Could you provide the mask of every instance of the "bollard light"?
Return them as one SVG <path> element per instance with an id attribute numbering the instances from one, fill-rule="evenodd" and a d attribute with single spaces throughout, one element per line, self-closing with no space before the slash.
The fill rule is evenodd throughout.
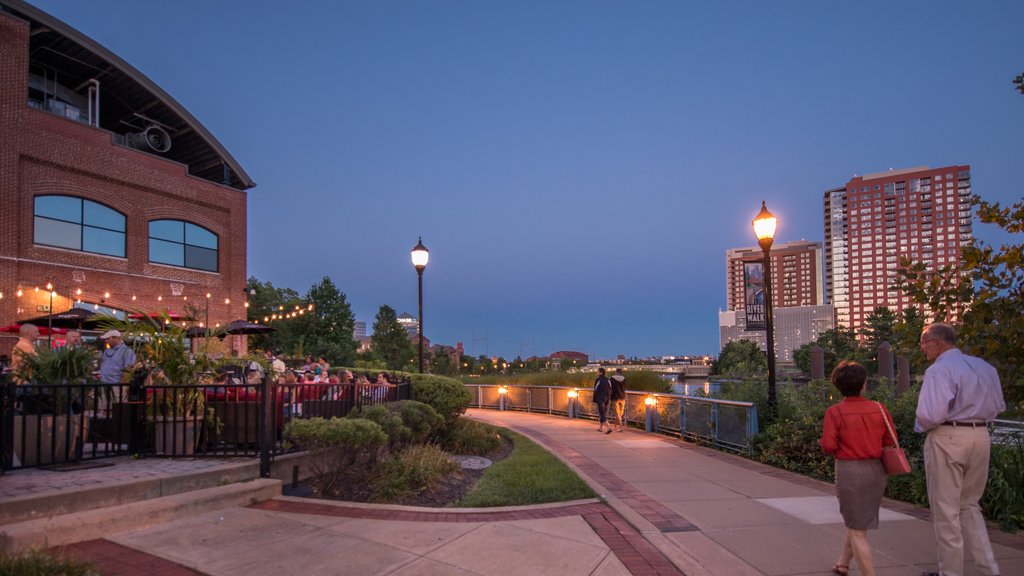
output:
<path id="1" fill-rule="evenodd" d="M 567 392 L 567 394 L 568 398 L 573 399 L 577 398 L 579 393 L 577 389 L 572 389 Z"/>
<path id="2" fill-rule="evenodd" d="M 645 396 L 644 404 L 647 406 L 655 406 L 659 403 L 658 402 L 657 398 L 654 396 L 647 396 L 646 398 Z"/>
<path id="3" fill-rule="evenodd" d="M 498 392 L 500 395 L 504 395 L 508 393 L 508 388 L 505 386 L 501 386 L 498 388 Z"/>
<path id="4" fill-rule="evenodd" d="M 505 386 L 499 386 L 498 390 L 499 398 L 499 410 L 506 410 L 507 396 L 508 392 L 508 388 Z"/>

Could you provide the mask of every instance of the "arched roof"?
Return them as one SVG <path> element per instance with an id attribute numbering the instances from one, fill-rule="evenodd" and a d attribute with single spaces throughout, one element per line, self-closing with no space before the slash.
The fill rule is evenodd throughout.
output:
<path id="1" fill-rule="evenodd" d="M 91 79 L 100 82 L 100 127 L 118 134 L 140 131 L 150 124 L 157 124 L 170 134 L 172 142 L 171 149 L 159 156 L 187 165 L 189 173 L 195 176 L 242 190 L 256 185 L 221 143 L 184 107 L 145 75 L 98 43 L 60 20 L 21 0 L 0 0 L 0 7 L 30 23 L 30 70 L 53 71 L 63 86 L 80 93 L 86 89 Z"/>

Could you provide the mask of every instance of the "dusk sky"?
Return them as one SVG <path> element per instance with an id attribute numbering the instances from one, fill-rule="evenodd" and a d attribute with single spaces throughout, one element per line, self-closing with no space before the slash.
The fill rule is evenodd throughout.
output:
<path id="1" fill-rule="evenodd" d="M 1024 193 L 1024 100 L 1010 81 L 1024 69 L 1021 35 L 1024 1 L 951 2 L 441 1 L 244 1 L 34 0 L 34 4 L 93 38 L 155 81 L 211 131 L 258 184 L 248 194 L 248 274 L 301 292 L 329 275 L 368 326 L 382 303 L 416 315 L 416 276 L 408 254 L 420 235 L 432 254 L 424 277 L 425 335 L 437 343 L 463 342 L 468 353 L 526 357 L 568 348 L 599 357 L 718 353 L 717 312 L 725 306 L 725 250 L 755 244 L 751 224 L 763 199 L 780 220 L 776 241 L 823 240 L 822 192 L 865 173 L 923 165 L 970 164 L 973 190 L 989 201 L 1020 202 Z M 989 226 L 976 224 L 976 236 L 996 242 L 1006 240 Z"/>

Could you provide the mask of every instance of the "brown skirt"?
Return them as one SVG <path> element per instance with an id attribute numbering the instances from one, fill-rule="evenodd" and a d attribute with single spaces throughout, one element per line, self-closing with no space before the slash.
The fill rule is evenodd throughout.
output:
<path id="1" fill-rule="evenodd" d="M 835 464 L 835 473 L 840 511 L 846 527 L 855 530 L 877 529 L 880 505 L 885 490 L 887 477 L 880 460 L 875 459 L 863 460 L 844 460 L 836 459 Z"/>

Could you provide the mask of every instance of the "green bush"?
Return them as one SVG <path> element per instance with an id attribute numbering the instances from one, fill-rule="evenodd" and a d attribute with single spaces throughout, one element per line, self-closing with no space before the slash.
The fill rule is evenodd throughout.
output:
<path id="1" fill-rule="evenodd" d="M 374 499 L 379 502 L 396 502 L 415 495 L 434 486 L 447 475 L 459 470 L 459 466 L 443 451 L 437 445 L 427 444 L 409 445 L 391 458 L 379 463 L 371 480 L 374 487 Z"/>
<path id="2" fill-rule="evenodd" d="M 389 437 L 376 422 L 364 419 L 331 418 L 333 419 L 314 418 L 292 420 L 285 426 L 284 439 L 311 453 L 310 466 L 313 487 L 321 494 L 330 494 L 342 480 L 346 467 L 353 466 L 369 467 L 377 461 Z"/>
<path id="3" fill-rule="evenodd" d="M 0 576 L 100 576 L 98 572 L 88 563 L 56 557 L 39 550 L 31 550 L 15 554 L 0 554 Z"/>
<path id="4" fill-rule="evenodd" d="M 377 423 L 387 435 L 389 449 L 409 443 L 413 432 L 403 424 L 403 419 L 384 405 L 369 405 L 355 408 L 346 417 L 350 419 L 365 419 Z"/>
<path id="5" fill-rule="evenodd" d="M 999 523 L 1004 530 L 1012 531 L 1024 527 L 1024 438 L 1019 433 L 1003 441 L 992 446 L 989 482 L 981 504 L 988 516 Z"/>
<path id="6" fill-rule="evenodd" d="M 409 374 L 401 373 L 400 376 L 410 378 L 412 382 L 412 399 L 430 405 L 446 422 L 451 423 L 467 409 L 472 399 L 470 391 L 460 381 L 450 378 L 441 376 L 421 374 Z"/>
<path id="7" fill-rule="evenodd" d="M 409 441 L 413 443 L 422 443 L 434 435 L 444 424 L 444 419 L 428 404 L 411 399 L 388 404 L 387 408 L 398 415 L 405 427 L 409 430 L 410 436 Z"/>
<path id="8" fill-rule="evenodd" d="M 452 454 L 469 455 L 477 455 L 484 456 L 496 450 L 501 445 L 501 435 L 496 427 L 490 425 L 465 418 L 458 418 L 441 432 L 439 440 L 443 448 Z"/>

